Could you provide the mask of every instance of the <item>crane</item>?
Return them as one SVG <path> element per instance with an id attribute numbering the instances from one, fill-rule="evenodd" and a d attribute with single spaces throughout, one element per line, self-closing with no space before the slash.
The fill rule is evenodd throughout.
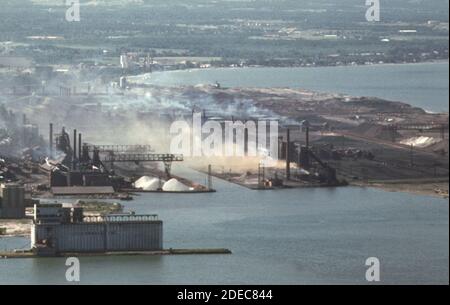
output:
<path id="1" fill-rule="evenodd" d="M 90 154 L 92 153 L 92 162 L 94 166 L 99 167 L 104 166 L 104 163 L 109 163 L 113 169 L 115 163 L 133 162 L 137 163 L 146 162 L 163 162 L 164 164 L 166 174 L 169 178 L 171 175 L 172 162 L 180 162 L 184 161 L 184 156 L 176 154 L 168 154 L 154 153 L 154 151 L 150 145 L 95 145 L 83 144 L 83 150 L 82 157 L 79 161 L 83 163 L 88 162 L 91 160 Z"/>

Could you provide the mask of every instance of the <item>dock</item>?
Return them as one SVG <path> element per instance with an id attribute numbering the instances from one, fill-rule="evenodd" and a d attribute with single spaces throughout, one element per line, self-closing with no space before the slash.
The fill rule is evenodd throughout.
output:
<path id="1" fill-rule="evenodd" d="M 132 251 L 110 252 L 86 253 L 82 252 L 78 253 L 69 252 L 63 253 L 59 253 L 54 256 L 49 257 L 97 257 L 120 256 L 156 256 L 179 255 L 228 255 L 232 254 L 232 251 L 228 249 L 165 249 L 167 250 L 153 251 Z M 21 259 L 40 258 L 44 258 L 47 256 L 40 256 L 35 253 L 31 250 L 20 252 L 0 252 L 0 259 Z"/>

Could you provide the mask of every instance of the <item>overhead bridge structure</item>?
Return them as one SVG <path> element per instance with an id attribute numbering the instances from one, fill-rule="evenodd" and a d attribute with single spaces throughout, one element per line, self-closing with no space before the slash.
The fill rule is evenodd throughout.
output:
<path id="1" fill-rule="evenodd" d="M 395 142 L 396 140 L 396 135 L 397 131 L 406 131 L 410 130 L 414 131 L 418 131 L 422 133 L 429 132 L 440 132 L 441 138 L 445 140 L 445 133 L 449 131 L 449 124 L 435 124 L 431 123 L 427 124 L 423 124 L 397 124 L 389 125 L 388 128 L 391 132 L 392 136 L 392 141 Z"/>
<path id="2" fill-rule="evenodd" d="M 90 154 L 92 153 L 93 157 L 91 158 L 95 166 L 104 166 L 105 163 L 109 164 L 114 169 L 114 163 L 118 163 L 132 162 L 136 163 L 149 162 L 163 162 L 167 176 L 170 177 L 172 164 L 174 162 L 180 162 L 184 161 L 184 156 L 175 154 L 166 154 L 154 153 L 152 147 L 149 145 L 91 145 L 85 144 L 83 147 L 83 156 L 81 161 L 90 160 Z"/>
<path id="3" fill-rule="evenodd" d="M 171 168 L 173 162 L 180 162 L 184 161 L 183 155 L 165 154 L 146 154 L 126 153 L 121 154 L 115 154 L 105 155 L 101 160 L 105 163 L 109 163 L 113 167 L 114 163 L 121 162 L 132 162 L 136 163 L 147 162 L 163 162 L 165 170 L 167 177 L 171 177 Z"/>
<path id="4" fill-rule="evenodd" d="M 92 152 L 96 151 L 103 152 L 113 152 L 117 153 L 128 152 L 153 152 L 152 146 L 148 145 L 85 145 L 87 149 L 88 152 Z"/>

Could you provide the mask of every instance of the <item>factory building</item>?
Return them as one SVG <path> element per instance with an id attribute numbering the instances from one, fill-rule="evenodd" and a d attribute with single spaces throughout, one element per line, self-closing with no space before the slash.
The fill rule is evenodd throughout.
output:
<path id="1" fill-rule="evenodd" d="M 34 205 L 34 221 L 31 234 L 31 247 L 38 255 L 47 256 L 53 256 L 62 253 L 96 253 L 119 252 L 159 251 L 163 249 L 163 222 L 159 220 L 156 215 L 113 215 L 97 217 L 85 217 L 82 208 L 66 208 L 59 204 L 50 205 Z"/>
<path id="2" fill-rule="evenodd" d="M 52 171 L 49 173 L 50 177 L 50 183 L 51 187 L 71 187 L 75 186 L 96 187 L 111 187 L 112 183 L 110 178 L 108 174 L 94 171 L 72 171 L 68 172 L 56 171 Z"/>
<path id="3" fill-rule="evenodd" d="M 2 184 L 0 187 L 0 218 L 7 219 L 18 219 L 25 218 L 25 191 L 24 187 L 16 184 Z"/>

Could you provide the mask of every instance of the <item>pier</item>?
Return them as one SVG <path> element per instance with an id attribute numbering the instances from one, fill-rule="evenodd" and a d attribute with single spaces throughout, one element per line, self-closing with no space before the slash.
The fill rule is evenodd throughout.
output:
<path id="1" fill-rule="evenodd" d="M 228 255 L 232 254 L 232 251 L 228 249 L 164 249 L 166 250 L 152 251 L 132 251 L 110 252 L 86 253 L 75 253 L 71 252 L 59 253 L 49 257 L 92 257 L 125 256 L 155 256 L 178 255 Z M 45 258 L 37 254 L 31 250 L 27 250 L 29 251 L 17 252 L 12 251 L 8 252 L 0 252 L 0 259 L 20 259 L 41 258 Z"/>

